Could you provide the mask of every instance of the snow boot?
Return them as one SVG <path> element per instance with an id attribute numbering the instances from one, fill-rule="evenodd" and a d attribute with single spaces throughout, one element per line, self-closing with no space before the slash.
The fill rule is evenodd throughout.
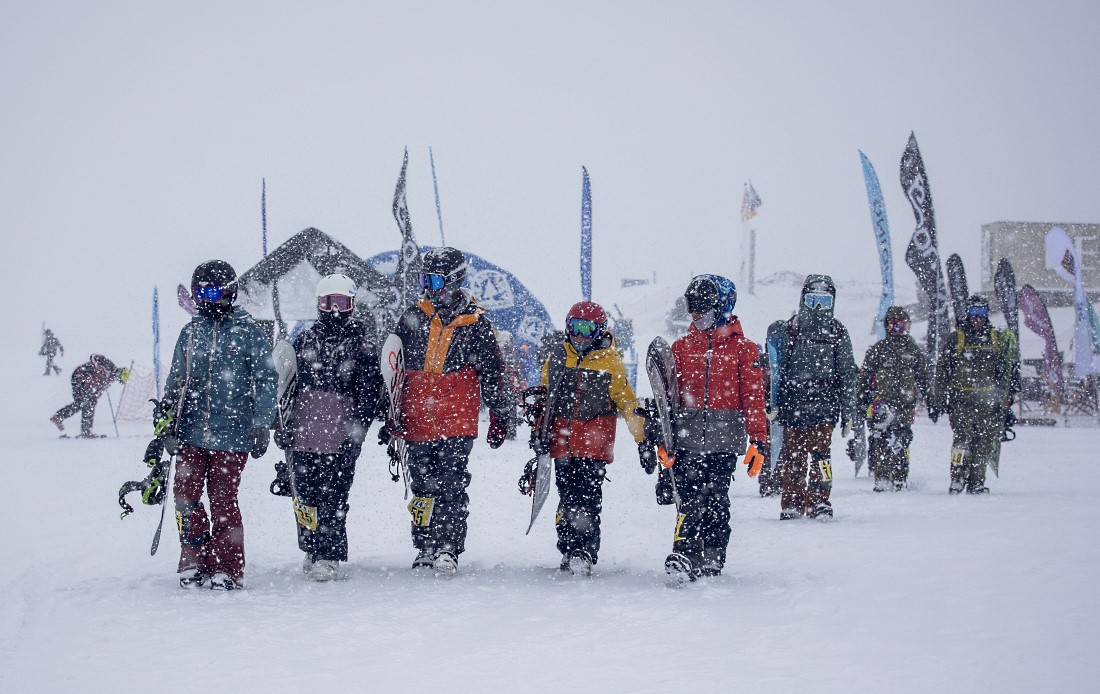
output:
<path id="1" fill-rule="evenodd" d="M 302 569 L 303 575 L 308 575 L 311 571 L 314 564 L 314 560 L 310 554 L 306 554 L 302 562 Z"/>
<path id="2" fill-rule="evenodd" d="M 989 494 L 990 492 L 989 488 L 984 486 L 978 487 L 968 487 L 965 492 L 969 494 L 980 495 Z"/>
<path id="3" fill-rule="evenodd" d="M 568 567 L 573 576 L 584 577 L 591 576 L 593 564 L 593 559 L 589 552 L 582 550 L 574 550 L 569 554 Z"/>
<path id="4" fill-rule="evenodd" d="M 202 569 L 194 568 L 184 570 L 179 573 L 179 577 L 180 587 L 186 589 L 202 588 L 207 578 Z"/>
<path id="5" fill-rule="evenodd" d="M 781 510 L 780 520 L 786 520 L 799 519 L 803 517 L 802 513 L 796 510 L 791 509 Z"/>
<path id="6" fill-rule="evenodd" d="M 339 572 L 339 562 L 334 560 L 316 560 L 313 564 L 309 572 L 306 577 L 312 581 L 321 582 L 325 582 L 337 580 Z"/>
<path id="7" fill-rule="evenodd" d="M 569 553 L 563 553 L 559 566 L 559 570 L 564 572 L 570 570 L 570 557 Z"/>
<path id="8" fill-rule="evenodd" d="M 222 572 L 214 573 L 210 578 L 210 587 L 212 590 L 225 591 L 231 591 L 240 589 L 244 586 L 227 574 Z"/>
<path id="9" fill-rule="evenodd" d="M 962 493 L 963 489 L 963 486 L 961 482 L 952 481 L 949 487 L 949 495 L 956 495 Z"/>
<path id="10" fill-rule="evenodd" d="M 415 570 L 425 568 L 432 568 L 434 561 L 432 551 L 427 549 L 421 549 L 414 561 L 411 568 Z"/>
<path id="11" fill-rule="evenodd" d="M 890 484 L 888 480 L 882 479 L 876 479 L 874 485 L 874 492 L 884 492 L 888 490 Z"/>
<path id="12" fill-rule="evenodd" d="M 907 484 L 903 481 L 894 481 L 894 491 L 897 492 L 903 491 Z"/>
<path id="13" fill-rule="evenodd" d="M 825 521 L 833 519 L 833 509 L 830 507 L 823 504 L 817 506 L 809 512 L 808 517 Z"/>
<path id="14" fill-rule="evenodd" d="M 64 431 L 64 427 L 61 419 L 57 415 L 53 415 L 49 420 L 56 426 L 59 431 Z"/>
<path id="15" fill-rule="evenodd" d="M 693 568 L 691 560 L 684 554 L 674 552 L 667 557 L 664 564 L 665 571 L 672 581 L 673 585 L 682 586 L 697 579 L 697 574 Z"/>
<path id="16" fill-rule="evenodd" d="M 449 551 L 441 551 L 435 556 L 432 566 L 437 576 L 448 577 L 455 575 L 458 568 L 458 560 L 456 555 Z"/>

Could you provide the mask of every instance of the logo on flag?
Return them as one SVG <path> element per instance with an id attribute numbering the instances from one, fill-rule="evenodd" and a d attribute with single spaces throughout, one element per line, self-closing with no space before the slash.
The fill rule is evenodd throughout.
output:
<path id="1" fill-rule="evenodd" d="M 1075 275 L 1075 269 L 1074 258 L 1070 251 L 1066 249 L 1060 265 L 1071 275 Z"/>
<path id="2" fill-rule="evenodd" d="M 752 185 L 751 181 L 745 185 L 741 213 L 742 221 L 747 221 L 757 215 L 757 209 L 762 205 L 762 201 Z"/>

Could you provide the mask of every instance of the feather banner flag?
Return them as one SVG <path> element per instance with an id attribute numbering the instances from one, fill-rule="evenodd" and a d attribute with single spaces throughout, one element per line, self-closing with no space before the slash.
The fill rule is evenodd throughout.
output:
<path id="1" fill-rule="evenodd" d="M 1074 373 L 1076 378 L 1085 378 L 1094 373 L 1100 372 L 1100 320 L 1088 299 L 1084 288 L 1079 260 L 1071 238 L 1061 227 L 1054 226 L 1048 231 L 1045 241 L 1046 265 L 1074 287 L 1075 331 L 1075 366 Z"/>
<path id="2" fill-rule="evenodd" d="M 403 162 L 395 189 L 392 211 L 402 238 L 401 247 L 395 277 L 397 291 L 398 313 L 402 312 L 411 303 L 416 300 L 419 291 L 418 276 L 420 265 L 420 253 L 413 234 L 413 230 L 406 200 L 406 177 L 408 162 L 408 153 L 405 147 Z"/>
<path id="3" fill-rule="evenodd" d="M 749 220 L 757 215 L 757 209 L 762 205 L 762 201 L 752 185 L 750 180 L 745 186 L 743 197 L 741 212 L 741 217 L 743 222 Z"/>
<path id="4" fill-rule="evenodd" d="M 1044 355 L 1042 375 L 1048 390 L 1054 397 L 1055 404 L 1060 401 L 1063 392 L 1062 371 L 1062 359 L 1058 351 L 1056 339 L 1048 310 L 1041 298 L 1030 284 L 1025 284 L 1019 293 L 1018 300 L 1024 324 L 1044 341 Z"/>
<path id="5" fill-rule="evenodd" d="M 585 301 L 591 301 L 592 240 L 592 208 L 590 180 L 586 168 L 582 166 L 582 194 L 581 217 L 580 266 L 580 275 L 582 296 Z"/>
<path id="6" fill-rule="evenodd" d="M 880 260 L 880 267 L 883 285 L 878 314 L 875 321 L 877 338 L 881 340 L 885 337 L 885 327 L 884 323 L 886 311 L 894 303 L 894 294 L 891 243 L 887 215 L 878 178 L 873 166 L 863 152 L 859 151 L 862 164 L 873 229 Z"/>
<path id="7" fill-rule="evenodd" d="M 933 206 L 928 178 L 915 136 L 911 133 L 900 163 L 900 180 L 902 188 L 914 212 L 916 225 L 906 252 L 906 262 L 916 275 L 929 303 L 929 316 L 927 336 L 927 350 L 929 357 L 929 383 L 935 383 L 936 363 L 943 344 L 951 330 L 948 308 L 949 302 L 938 245 Z"/>

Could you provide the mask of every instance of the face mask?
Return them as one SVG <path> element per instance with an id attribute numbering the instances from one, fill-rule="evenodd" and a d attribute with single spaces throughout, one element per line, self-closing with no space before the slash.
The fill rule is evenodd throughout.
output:
<path id="1" fill-rule="evenodd" d="M 698 330 L 704 331 L 714 327 L 716 319 L 716 309 L 710 309 L 692 321 L 692 325 Z"/>

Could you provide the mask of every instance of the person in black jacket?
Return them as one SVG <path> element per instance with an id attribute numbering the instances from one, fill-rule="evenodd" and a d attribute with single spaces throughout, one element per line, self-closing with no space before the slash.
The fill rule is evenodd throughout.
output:
<path id="1" fill-rule="evenodd" d="M 279 405 L 290 413 L 287 423 L 280 425 L 275 437 L 277 445 L 287 451 L 299 547 L 305 554 L 302 571 L 311 580 L 328 581 L 339 577 L 339 563 L 348 561 L 346 517 L 349 510 L 348 499 L 362 445 L 372 420 L 379 412 L 383 385 L 380 370 L 380 350 L 364 323 L 353 317 L 356 286 L 352 280 L 341 273 L 324 277 L 317 286 L 318 321 L 292 341 L 296 362 L 296 384 L 284 394 Z"/>

